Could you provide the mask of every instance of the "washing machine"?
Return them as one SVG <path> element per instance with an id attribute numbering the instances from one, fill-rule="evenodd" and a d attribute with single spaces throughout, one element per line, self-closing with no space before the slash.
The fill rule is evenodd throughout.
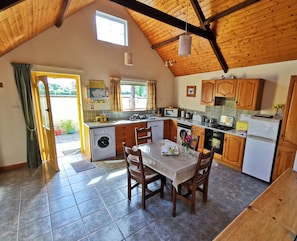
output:
<path id="1" fill-rule="evenodd" d="M 191 125 L 189 124 L 178 123 L 177 132 L 177 141 L 175 141 L 179 144 L 182 144 L 183 141 L 183 137 L 186 135 L 191 135 Z"/>
<path id="2" fill-rule="evenodd" d="M 115 131 L 115 127 L 101 127 L 103 128 L 99 128 L 91 129 L 90 133 L 91 135 L 91 151 L 92 153 L 91 157 L 91 161 L 96 161 L 114 157 L 116 156 L 116 146 Z"/>

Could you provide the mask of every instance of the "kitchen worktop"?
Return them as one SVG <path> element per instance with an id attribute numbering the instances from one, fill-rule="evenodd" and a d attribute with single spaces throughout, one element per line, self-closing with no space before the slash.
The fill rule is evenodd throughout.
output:
<path id="1" fill-rule="evenodd" d="M 219 130 L 210 126 L 207 124 L 203 122 L 198 122 L 191 120 L 193 119 L 188 119 L 180 117 L 175 117 L 177 118 L 171 117 L 151 117 L 149 118 L 144 119 L 128 120 L 114 120 L 108 121 L 104 123 L 98 122 L 86 122 L 84 123 L 89 129 L 107 127 L 119 125 L 124 124 L 130 124 L 140 122 L 149 122 L 161 120 L 171 120 L 169 119 L 175 120 L 179 123 L 185 124 L 188 125 L 194 125 L 218 131 L 225 133 L 227 133 L 246 138 L 246 133 L 238 132 L 234 129 L 226 131 L 227 130 Z"/>

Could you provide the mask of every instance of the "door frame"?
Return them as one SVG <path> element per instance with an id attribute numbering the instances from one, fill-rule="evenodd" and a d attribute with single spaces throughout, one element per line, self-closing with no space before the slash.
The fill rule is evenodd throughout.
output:
<path id="1" fill-rule="evenodd" d="M 36 71 L 31 71 L 32 81 L 33 83 L 37 83 L 39 75 L 40 76 L 45 76 L 53 78 L 68 78 L 75 79 L 76 83 L 77 102 L 78 114 L 78 125 L 80 136 L 80 140 L 81 152 L 83 153 L 85 152 L 84 148 L 84 144 L 83 133 L 83 120 L 82 101 L 81 88 L 80 79 L 80 75 L 76 74 L 56 73 L 52 72 Z M 41 124 L 38 118 L 36 118 L 37 122 L 38 131 L 39 135 L 42 135 L 41 129 Z M 39 138 L 39 142 L 41 145 L 40 141 L 43 138 L 38 137 Z M 37 117 L 36 113 L 36 109 L 35 112 L 35 116 Z M 34 96 L 34 101 L 36 97 L 37 96 Z"/>

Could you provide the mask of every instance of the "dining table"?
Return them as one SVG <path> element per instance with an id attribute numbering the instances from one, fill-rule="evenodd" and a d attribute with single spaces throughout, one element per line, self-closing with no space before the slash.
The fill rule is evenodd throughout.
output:
<path id="1" fill-rule="evenodd" d="M 195 168 L 198 160 L 199 152 L 191 149 L 188 150 L 183 146 L 177 143 L 167 139 L 163 139 L 149 143 L 141 144 L 136 147 L 141 150 L 142 154 L 143 163 L 150 168 L 161 174 L 172 181 L 172 185 L 177 189 L 178 185 L 190 179 L 194 176 L 195 172 Z"/>

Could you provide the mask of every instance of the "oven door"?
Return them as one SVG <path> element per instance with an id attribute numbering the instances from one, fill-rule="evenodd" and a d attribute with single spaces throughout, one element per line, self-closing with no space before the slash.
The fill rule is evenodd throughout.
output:
<path id="1" fill-rule="evenodd" d="M 223 132 L 215 131 L 211 129 L 207 129 L 206 127 L 205 132 L 205 134 L 204 149 L 211 150 L 211 149 L 214 145 L 216 147 L 215 152 L 219 154 L 222 154 L 223 148 L 224 138 L 224 134 Z"/>

